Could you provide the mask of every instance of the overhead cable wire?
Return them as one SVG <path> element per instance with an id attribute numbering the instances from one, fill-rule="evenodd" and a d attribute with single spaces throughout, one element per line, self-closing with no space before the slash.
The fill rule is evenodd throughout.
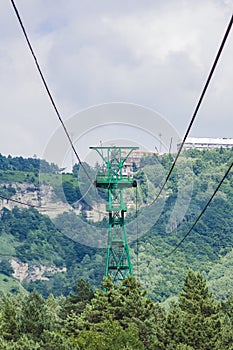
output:
<path id="1" fill-rule="evenodd" d="M 232 162 L 225 174 L 219 183 L 214 192 L 199 215 L 191 227 L 188 231 L 180 241 L 175 247 L 167 256 L 168 257 L 174 253 L 181 245 L 184 241 L 189 235 L 192 231 L 203 215 L 207 209 L 217 193 L 220 187 L 230 172 L 232 167 L 233 167 L 233 162 Z"/>
<path id="2" fill-rule="evenodd" d="M 176 164 L 184 145 L 191 129 L 196 117 L 202 102 L 215 70 L 219 60 L 225 44 L 231 29 L 233 21 L 233 15 L 232 15 L 224 36 L 221 43 L 218 51 L 211 69 L 203 89 L 198 101 L 190 122 L 186 131 L 179 149 L 168 173 L 164 182 L 155 198 L 149 205 L 151 205 L 156 202 L 166 185 Z"/>
<path id="3" fill-rule="evenodd" d="M 0 199 L 6 200 L 7 202 L 9 201 L 14 202 L 18 204 L 19 204 L 33 208 L 41 209 L 46 210 L 53 210 L 57 208 L 55 207 L 49 206 L 49 207 L 41 205 L 36 205 L 24 202 L 24 201 L 19 200 L 11 198 L 6 196 L 0 195 Z"/>
<path id="4" fill-rule="evenodd" d="M 23 205 L 34 208 L 41 208 L 39 209 L 46 208 L 38 205 L 35 205 L 23 202 L 19 200 L 11 198 L 1 195 L 0 194 L 0 198 L 3 199 L 7 200 L 8 201 L 15 202 L 15 203 Z"/>
<path id="5" fill-rule="evenodd" d="M 93 182 L 88 172 L 84 166 L 74 146 L 71 136 L 70 136 L 68 131 L 63 120 L 56 104 L 51 92 L 49 88 L 37 58 L 34 50 L 30 41 L 27 33 L 25 28 L 18 10 L 13 0 L 11 0 L 11 3 L 14 9 L 17 18 L 19 22 L 30 51 L 33 57 L 35 64 L 40 76 L 47 93 L 57 116 L 61 124 L 68 139 L 72 149 L 79 163 L 82 167 L 86 175 L 91 183 L 93 183 Z"/>

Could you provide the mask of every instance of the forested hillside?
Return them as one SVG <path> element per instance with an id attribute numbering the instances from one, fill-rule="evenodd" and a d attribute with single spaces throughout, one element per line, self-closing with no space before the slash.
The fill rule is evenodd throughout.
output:
<path id="1" fill-rule="evenodd" d="M 172 162 L 172 155 L 147 157 L 142 160 L 140 169 L 135 169 L 134 176 L 138 183 L 138 214 L 136 220 L 135 193 L 126 192 L 131 204 L 126 218 L 133 223 L 134 235 L 130 245 L 135 275 L 143 288 L 147 289 L 149 297 L 156 301 L 165 301 L 177 295 L 181 289 L 183 279 L 190 268 L 201 273 L 206 278 L 208 286 L 217 299 L 227 299 L 233 292 L 233 284 L 230 272 L 233 264 L 232 244 L 233 240 L 232 230 L 233 224 L 233 181 L 231 173 L 224 182 L 215 198 L 198 224 L 179 249 L 168 255 L 187 232 L 205 205 L 233 159 L 233 150 L 220 149 L 208 151 L 191 150 L 183 154 L 180 161 L 159 201 L 150 206 Z M 92 235 L 97 227 L 107 228 L 105 216 L 100 222 L 91 222 L 88 229 L 82 223 L 89 222 L 90 200 L 82 197 L 79 187 L 80 181 L 77 174 L 78 166 L 75 166 L 73 174 L 58 175 L 58 167 L 45 163 L 47 170 L 43 170 L 45 174 L 42 181 L 51 185 L 54 189 L 53 206 L 59 199 L 71 205 L 80 200 L 80 212 L 67 211 L 59 215 L 52 221 L 48 216 L 40 214 L 36 208 L 16 207 L 11 210 L 3 207 L 1 211 L 1 264 L 0 262 L 2 292 L 17 292 L 23 287 L 31 292 L 35 287 L 45 298 L 52 292 L 55 296 L 68 294 L 80 278 L 88 280 L 95 289 L 100 286 L 105 266 L 105 249 L 90 247 L 72 239 L 77 232 L 84 236 Z M 39 182 L 39 160 L 35 159 L 24 160 L 20 157 L 14 158 L 1 156 L 0 173 L 1 193 L 5 196 L 16 198 L 18 185 L 33 180 L 38 190 Z M 19 283 L 19 277 L 13 277 L 12 259 L 26 269 L 25 277 Z M 37 280 L 34 274 L 39 268 L 44 271 Z M 63 190 L 57 185 L 62 178 Z M 132 238 L 132 231 L 128 234 Z M 95 170 L 88 168 L 90 172 Z"/>
<path id="2" fill-rule="evenodd" d="M 36 156 L 32 158 L 14 157 L 10 156 L 10 155 L 7 157 L 1 154 L 0 155 L 0 170 L 5 171 L 16 171 L 33 172 L 33 171 L 38 173 L 40 170 L 46 173 L 57 173 L 59 169 L 57 165 L 48 163 L 47 161 L 36 158 Z"/>
<path id="3" fill-rule="evenodd" d="M 232 265 L 232 247 L 233 241 L 232 230 L 233 224 L 232 220 L 233 202 L 232 196 L 233 190 L 232 172 L 226 179 L 209 207 L 192 232 L 178 249 L 170 255 L 170 253 L 176 246 L 188 231 L 197 217 L 199 215 L 223 176 L 226 170 L 232 162 L 233 156 L 233 150 L 221 150 L 203 151 L 191 150 L 185 153 L 180 161 L 181 174 L 175 171 L 167 188 L 168 197 L 157 222 L 141 240 L 139 246 L 139 273 L 142 284 L 147 287 L 151 296 L 161 301 L 172 295 L 175 295 L 180 289 L 181 281 L 189 267 L 200 272 L 207 278 L 210 287 L 218 298 L 228 297 L 232 292 L 232 280 L 228 273 L 224 274 L 220 270 L 227 272 L 227 267 Z M 193 181 L 189 204 L 185 207 L 185 193 L 191 190 L 187 185 Z M 179 199 L 179 183 L 183 189 L 187 186 L 187 191 L 182 194 Z M 163 165 L 169 166 L 169 156 L 162 158 Z M 148 172 L 153 173 L 154 165 L 148 165 Z M 184 218 L 180 221 L 180 214 L 184 214 Z M 224 285 L 223 290 L 220 285 Z"/>

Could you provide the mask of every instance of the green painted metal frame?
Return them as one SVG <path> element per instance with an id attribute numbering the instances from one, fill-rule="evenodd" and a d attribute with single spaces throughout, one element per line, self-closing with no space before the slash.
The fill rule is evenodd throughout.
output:
<path id="1" fill-rule="evenodd" d="M 128 275 L 133 275 L 132 267 L 125 223 L 125 213 L 127 209 L 126 203 L 124 201 L 123 192 L 125 188 L 136 187 L 138 183 L 133 178 L 124 174 L 123 169 L 126 161 L 131 153 L 139 147 L 119 147 L 115 146 L 113 147 L 89 147 L 98 153 L 104 162 L 107 170 L 102 174 L 97 174 L 95 184 L 96 187 L 102 188 L 108 190 L 108 202 L 106 206 L 106 210 L 109 216 L 108 229 L 108 239 L 107 248 L 106 267 L 105 272 L 106 276 L 111 275 L 114 283 L 125 278 Z"/>

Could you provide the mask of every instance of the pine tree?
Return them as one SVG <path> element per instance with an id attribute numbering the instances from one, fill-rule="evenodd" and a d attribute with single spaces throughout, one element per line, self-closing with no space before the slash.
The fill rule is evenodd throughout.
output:
<path id="1" fill-rule="evenodd" d="M 40 350 L 80 350 L 80 349 L 77 345 L 73 344 L 72 338 L 66 336 L 60 332 L 50 331 L 44 331 L 41 338 L 42 338 L 40 344 Z"/>
<path id="2" fill-rule="evenodd" d="M 162 338 L 162 342 L 163 346 L 161 346 L 157 349 L 162 350 L 175 350 L 178 345 L 182 343 L 184 336 L 183 338 L 182 317 L 182 311 L 177 303 L 172 303 L 169 312 L 167 316 L 165 330 L 164 334 Z"/>
<path id="3" fill-rule="evenodd" d="M 97 325 L 93 325 L 90 330 L 83 330 L 79 332 L 78 336 L 75 340 L 78 345 L 80 350 L 146 350 L 142 343 L 139 339 L 137 326 L 136 327 L 131 324 L 128 328 L 124 329 L 119 323 L 120 322 L 116 321 L 105 321 Z"/>
<path id="4" fill-rule="evenodd" d="M 70 294 L 66 299 L 66 301 L 64 307 L 63 317 L 65 317 L 72 311 L 76 313 L 76 314 L 80 314 L 85 308 L 87 304 L 88 303 L 89 303 L 94 296 L 94 293 L 90 285 L 86 280 L 82 279 L 80 279 L 77 284 L 76 289 L 76 293 L 70 293 Z"/>
<path id="5" fill-rule="evenodd" d="M 227 301 L 221 303 L 222 322 L 223 326 L 222 343 L 222 349 L 227 350 L 233 350 L 233 295 L 229 297 Z"/>
<path id="6" fill-rule="evenodd" d="M 180 328 L 179 333 L 180 343 L 182 344 L 191 346 L 195 350 L 208 350 L 221 349 L 222 329 L 219 308 L 219 304 L 214 299 L 213 295 L 209 291 L 205 280 L 201 274 L 189 271 L 184 281 L 183 291 L 180 294 L 178 303 L 181 311 L 179 323 Z"/>
<path id="7" fill-rule="evenodd" d="M 21 328 L 21 332 L 28 335 L 34 339 L 39 339 L 43 331 L 44 330 L 50 328 L 50 321 L 48 317 L 47 309 L 45 301 L 41 295 L 38 292 L 34 291 L 26 297 L 23 303 L 22 310 Z"/>
<path id="8" fill-rule="evenodd" d="M 0 346 L 0 350 L 37 350 L 41 350 L 40 344 L 38 342 L 31 339 L 25 335 L 21 335 L 23 336 L 18 340 L 16 342 L 12 342 L 12 341 L 7 343 L 5 348 L 3 347 L 2 349 Z"/>
<path id="9" fill-rule="evenodd" d="M 79 331 L 84 331 L 94 330 L 100 332 L 104 331 L 102 330 L 103 323 L 116 321 L 122 330 L 127 330 L 130 326 L 137 328 L 140 340 L 148 350 L 153 349 L 157 341 L 157 333 L 159 326 L 158 326 L 162 319 L 162 309 L 154 304 L 149 298 L 146 298 L 146 292 L 141 290 L 140 285 L 133 276 L 128 276 L 117 289 L 112 283 L 110 278 L 104 279 L 103 286 L 103 290 L 97 290 L 94 297 L 80 316 L 74 313 L 69 315 L 66 320 L 64 330 L 67 335 L 76 337 L 79 333 Z"/>
<path id="10" fill-rule="evenodd" d="M 2 302 L 1 313 L 1 322 L 0 329 L 1 335 L 4 339 L 9 340 L 15 340 L 19 338 L 20 332 L 20 320 L 19 322 L 20 307 L 19 303 L 16 297 L 13 296 L 5 298 Z"/>

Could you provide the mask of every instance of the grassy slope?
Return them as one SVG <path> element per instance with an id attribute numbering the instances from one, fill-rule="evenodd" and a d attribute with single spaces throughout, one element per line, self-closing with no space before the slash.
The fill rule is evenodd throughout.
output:
<path id="1" fill-rule="evenodd" d="M 19 292 L 26 293 L 26 291 L 18 280 L 14 278 L 1 273 L 0 274 L 0 284 L 1 288 L 0 289 L 0 293 L 6 295 L 10 293 L 17 293 Z"/>

